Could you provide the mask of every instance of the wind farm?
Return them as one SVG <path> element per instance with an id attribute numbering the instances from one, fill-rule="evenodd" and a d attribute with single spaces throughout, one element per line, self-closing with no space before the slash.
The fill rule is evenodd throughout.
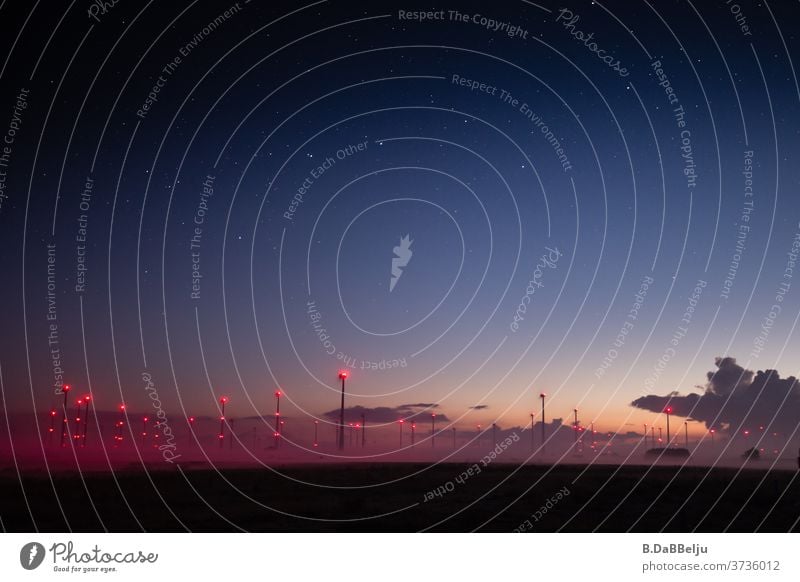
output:
<path id="1" fill-rule="evenodd" d="M 276 389 L 275 415 L 236 416 L 235 401 L 225 394 L 216 397 L 220 416 L 191 415 L 179 420 L 137 413 L 123 403 L 115 410 L 89 410 L 90 395 L 80 397 L 71 411 L 65 398 L 62 442 L 53 442 L 55 408 L 36 416 L 38 435 L 26 446 L 15 446 L 11 452 L 17 476 L 7 469 L 0 476 L 10 492 L 0 506 L 7 529 L 24 531 L 28 517 L 13 494 L 37 491 L 37 499 L 68 500 L 67 505 L 89 503 L 90 490 L 76 486 L 79 479 L 93 491 L 123 496 L 128 502 L 143 503 L 149 489 L 141 484 L 144 478 L 161 494 L 185 499 L 187 514 L 166 516 L 147 527 L 168 532 L 188 522 L 194 531 L 229 529 L 220 515 L 202 517 L 201 499 L 230 484 L 242 495 L 217 507 L 217 511 L 237 513 L 251 503 L 267 512 L 246 527 L 269 530 L 281 528 L 305 532 L 307 521 L 285 517 L 275 521 L 264 508 L 279 506 L 290 513 L 296 490 L 286 482 L 307 483 L 302 503 L 314 508 L 313 518 L 329 520 L 333 530 L 351 531 L 347 521 L 354 511 L 381 511 L 372 495 L 357 502 L 348 488 L 381 487 L 382 510 L 411 503 L 401 519 L 371 518 L 366 529 L 377 531 L 462 531 L 465 527 L 479 531 L 650 531 L 658 526 L 657 517 L 677 496 L 686 499 L 665 530 L 718 531 L 720 524 L 744 532 L 756 522 L 762 531 L 778 531 L 800 514 L 800 504 L 774 483 L 793 488 L 797 460 L 780 434 L 761 426 L 717 439 L 711 430 L 689 433 L 689 421 L 683 423 L 682 437 L 670 429 L 671 405 L 641 431 L 604 431 L 601 417 L 584 426 L 575 407 L 569 424 L 545 406 L 545 394 L 531 389 L 529 403 L 542 405 L 527 425 L 503 427 L 498 421 L 476 431 L 451 420 L 447 412 L 431 413 L 421 407 L 392 422 L 381 409 L 372 420 L 366 407 L 341 405 L 318 417 L 280 414 L 280 398 L 292 399 L 290 389 Z M 547 501 L 535 492 L 564 490 L 572 497 L 547 518 L 525 527 L 513 519 Z M 732 518 L 724 496 L 714 500 L 723 507 L 698 516 L 697 506 L 708 502 L 725 482 L 725 494 L 733 498 L 748 494 L 745 510 Z M 131 518 L 95 506 L 95 514 L 78 529 L 90 531 L 100 523 L 111 523 L 121 531 L 133 530 Z M 36 513 L 37 526 L 56 531 L 73 520 L 63 511 Z M 358 383 L 357 371 L 336 371 L 336 380 Z M 500 492 L 515 503 L 487 501 L 486 494 Z M 417 436 L 417 420 L 430 419 L 430 430 Z M 652 433 L 664 424 L 666 438 L 653 440 Z M 44 455 L 30 454 L 37 436 Z M 64 394 L 74 393 L 72 386 L 65 386 Z M 613 511 L 607 514 L 612 491 Z M 434 499 L 438 510 L 428 512 Z M 59 485 L 46 487 L 54 477 Z"/>

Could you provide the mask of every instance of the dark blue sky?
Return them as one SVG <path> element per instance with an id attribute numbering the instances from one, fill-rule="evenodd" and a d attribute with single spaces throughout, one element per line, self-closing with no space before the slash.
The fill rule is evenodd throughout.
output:
<path id="1" fill-rule="evenodd" d="M 552 395 L 553 416 L 567 416 L 574 407 L 611 430 L 648 423 L 653 414 L 628 406 L 641 395 L 696 392 L 718 356 L 733 356 L 748 370 L 778 368 L 784 376 L 797 373 L 799 284 L 786 271 L 800 219 L 797 169 L 799 94 L 795 71 L 797 6 L 778 2 L 741 3 L 739 21 L 725 3 L 674 2 L 458 3 L 457 7 L 342 2 L 294 3 L 186 3 L 120 4 L 91 19 L 83 8 L 4 6 L 1 132 L 14 129 L 0 212 L 3 330 L 0 356 L 6 405 L 15 410 L 45 409 L 54 403 L 54 347 L 66 379 L 109 409 L 124 399 L 133 409 L 147 407 L 141 373 L 150 372 L 171 415 L 214 414 L 216 397 L 228 393 L 237 415 L 271 414 L 276 385 L 285 391 L 289 413 L 318 416 L 338 405 L 336 370 L 351 366 L 348 404 L 372 407 L 432 402 L 458 424 L 525 424 L 541 390 Z M 393 250 L 408 234 L 412 254 L 391 291 Z M 54 320 L 48 317 L 48 245 L 54 245 Z M 420 10 L 442 15 L 421 22 L 399 12 Z M 79 263 L 85 266 L 85 288 L 77 291 Z"/>

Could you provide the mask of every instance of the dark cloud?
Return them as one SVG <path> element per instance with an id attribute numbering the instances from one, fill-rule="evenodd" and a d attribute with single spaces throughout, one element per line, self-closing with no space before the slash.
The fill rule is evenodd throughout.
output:
<path id="1" fill-rule="evenodd" d="M 368 423 L 386 423 L 401 420 L 430 420 L 431 410 L 438 408 L 438 404 L 432 403 L 415 403 L 411 404 L 404 404 L 394 407 L 378 407 L 372 408 L 357 406 L 345 408 L 345 421 L 360 420 L 362 413 Z M 324 413 L 323 416 L 332 420 L 338 420 L 340 412 L 339 408 Z M 444 413 L 436 412 L 437 421 L 448 422 L 449 418 Z"/>
<path id="2" fill-rule="evenodd" d="M 776 369 L 754 372 L 739 366 L 734 358 L 725 357 L 714 360 L 718 370 L 708 372 L 703 394 L 680 395 L 677 391 L 664 396 L 650 395 L 634 400 L 632 406 L 655 412 L 661 412 L 668 406 L 672 407 L 675 415 L 703 422 L 709 427 L 736 432 L 748 429 L 754 431 L 763 426 L 766 431 L 789 433 L 794 431 L 800 421 L 800 390 L 797 379 L 792 376 L 782 379 Z"/>
<path id="3" fill-rule="evenodd" d="M 739 389 L 747 388 L 753 382 L 753 372 L 745 369 L 737 364 L 735 358 L 729 357 L 716 357 L 715 362 L 717 370 L 707 372 L 707 393 L 714 394 L 720 396 L 727 396 Z"/>
<path id="4" fill-rule="evenodd" d="M 484 410 L 489 408 L 489 406 L 484 404 L 480 404 L 482 405 L 477 405 L 469 407 L 469 409 L 474 410 Z"/>

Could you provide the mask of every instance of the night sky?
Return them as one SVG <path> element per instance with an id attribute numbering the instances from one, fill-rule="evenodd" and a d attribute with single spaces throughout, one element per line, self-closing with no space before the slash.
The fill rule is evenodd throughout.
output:
<path id="1" fill-rule="evenodd" d="M 234 417 L 272 417 L 277 389 L 282 390 L 281 412 L 297 426 L 334 422 L 339 403 L 339 369 L 349 368 L 347 407 L 361 407 L 377 425 L 417 414 L 466 430 L 477 425 L 526 426 L 546 391 L 550 417 L 570 419 L 574 407 L 605 431 L 626 432 L 654 423 L 670 394 L 696 436 L 715 426 L 733 433 L 759 423 L 796 437 L 800 396 L 791 381 L 750 419 L 750 405 L 765 397 L 752 383 L 758 370 L 778 370 L 782 379 L 798 374 L 800 286 L 796 255 L 800 249 L 799 89 L 795 68 L 797 4 L 788 2 L 459 2 L 449 6 L 378 2 L 241 2 L 0 3 L 0 257 L 2 273 L 0 359 L 4 410 L 16 415 L 59 407 L 62 382 L 93 396 L 97 410 L 114 410 L 122 401 L 136 413 L 151 410 L 154 391 L 170 419 L 218 415 L 218 397 L 227 394 Z M 735 376 L 715 393 L 715 358 Z M 701 394 L 719 399 L 715 406 L 694 407 Z"/>

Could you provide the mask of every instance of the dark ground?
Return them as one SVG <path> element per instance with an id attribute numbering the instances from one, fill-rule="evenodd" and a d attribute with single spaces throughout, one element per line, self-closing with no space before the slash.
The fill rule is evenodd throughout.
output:
<path id="1" fill-rule="evenodd" d="M 800 514 L 800 482 L 795 471 L 744 470 L 734 479 L 736 469 L 716 468 L 703 480 L 708 468 L 651 467 L 648 476 L 641 480 L 648 467 L 630 466 L 524 466 L 511 475 L 517 466 L 492 465 L 459 483 L 454 479 L 471 465 L 362 464 L 349 466 L 298 466 L 281 468 L 282 477 L 269 470 L 233 469 L 219 473 L 205 468 L 150 472 L 119 472 L 112 474 L 55 475 L 52 481 L 45 475 L 24 478 L 21 488 L 15 473 L 6 470 L 0 477 L 0 517 L 5 531 L 240 531 L 376 531 L 401 532 L 428 529 L 435 531 L 513 531 L 529 519 L 530 531 L 637 531 L 708 532 L 797 531 Z M 570 494 L 555 502 L 536 522 L 531 516 L 566 486 Z M 426 493 L 450 482 L 449 492 L 425 502 Z M 374 487 L 362 486 L 397 481 Z M 487 492 L 486 497 L 467 507 Z M 505 479 L 495 491 L 488 491 Z M 351 520 L 384 514 L 370 519 Z"/>

